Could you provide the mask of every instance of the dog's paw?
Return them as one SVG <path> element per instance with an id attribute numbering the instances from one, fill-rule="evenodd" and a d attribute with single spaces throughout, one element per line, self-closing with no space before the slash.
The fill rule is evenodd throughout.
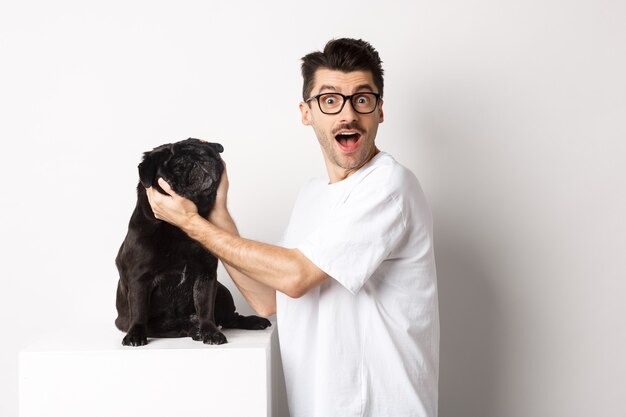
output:
<path id="1" fill-rule="evenodd" d="M 211 345 L 219 345 L 227 343 L 227 340 L 224 334 L 219 331 L 211 333 L 208 333 L 203 336 L 203 343 Z"/>
<path id="2" fill-rule="evenodd" d="M 262 330 L 267 328 L 271 326 L 271 322 L 267 319 L 252 315 L 250 316 L 243 316 L 239 318 L 237 327 L 240 328 L 250 330 Z"/>
<path id="3" fill-rule="evenodd" d="M 253 330 L 260 330 L 265 329 L 269 327 L 271 327 L 272 324 L 270 320 L 261 317 L 257 317 L 257 322 L 254 326 Z"/>
<path id="4" fill-rule="evenodd" d="M 123 338 L 122 345 L 127 346 L 143 346 L 147 344 L 147 335 L 146 330 L 144 326 L 133 326 L 129 331 L 125 337 Z"/>
<path id="5" fill-rule="evenodd" d="M 200 341 L 206 344 L 214 345 L 218 345 L 223 344 L 228 342 L 225 335 L 216 328 L 206 328 L 196 327 L 190 334 L 193 340 Z"/>

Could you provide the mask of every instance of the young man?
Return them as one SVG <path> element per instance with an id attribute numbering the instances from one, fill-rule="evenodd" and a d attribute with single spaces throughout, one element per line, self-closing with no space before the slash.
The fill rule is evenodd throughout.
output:
<path id="1" fill-rule="evenodd" d="M 375 140 L 379 124 L 383 121 L 383 72 L 379 55 L 370 44 L 361 40 L 337 39 L 329 42 L 323 52 L 310 53 L 303 58 L 303 101 L 300 105 L 303 124 L 312 126 L 324 156 L 328 178 L 309 181 L 300 192 L 284 240 L 279 247 L 241 238 L 227 209 L 228 178 L 224 175 L 218 191 L 218 201 L 208 220 L 200 217 L 192 203 L 174 194 L 163 180 L 159 182 L 171 198 L 149 189 L 148 194 L 156 216 L 179 227 L 222 260 L 233 280 L 249 303 L 259 314 L 267 316 L 277 313 L 283 365 L 292 417 L 403 416 L 437 416 L 439 328 L 436 275 L 433 247 L 431 214 L 417 178 L 389 155 L 376 149 Z"/>

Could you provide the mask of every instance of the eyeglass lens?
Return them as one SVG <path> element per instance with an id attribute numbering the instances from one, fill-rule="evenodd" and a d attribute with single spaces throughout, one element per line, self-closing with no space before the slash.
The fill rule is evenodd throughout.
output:
<path id="1" fill-rule="evenodd" d="M 354 110 L 359 113 L 369 113 L 373 112 L 377 104 L 377 99 L 375 94 L 371 93 L 359 93 L 351 96 L 350 99 Z M 342 110 L 344 103 L 344 95 L 333 93 L 319 95 L 318 102 L 322 111 L 322 112 L 331 114 L 338 113 Z"/>

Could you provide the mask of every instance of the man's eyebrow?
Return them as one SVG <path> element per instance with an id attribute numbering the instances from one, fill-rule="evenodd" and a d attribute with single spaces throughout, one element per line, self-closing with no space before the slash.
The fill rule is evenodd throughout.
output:
<path id="1" fill-rule="evenodd" d="M 325 90 L 328 90 L 337 91 L 335 87 L 331 85 L 323 85 L 319 88 L 318 93 L 320 93 Z"/>
<path id="2" fill-rule="evenodd" d="M 356 87 L 355 91 L 368 90 L 372 92 L 374 91 L 373 87 L 371 85 L 367 84 L 363 84 Z"/>
<path id="3" fill-rule="evenodd" d="M 362 84 L 358 86 L 357 86 L 354 91 L 360 91 L 367 90 L 373 92 L 374 88 L 369 84 Z M 322 91 L 328 90 L 337 92 L 337 88 L 331 85 L 323 85 L 318 89 L 318 94 L 322 93 Z"/>

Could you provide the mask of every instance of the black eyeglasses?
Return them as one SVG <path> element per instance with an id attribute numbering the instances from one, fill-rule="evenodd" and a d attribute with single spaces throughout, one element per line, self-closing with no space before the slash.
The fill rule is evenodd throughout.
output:
<path id="1" fill-rule="evenodd" d="M 380 94 L 369 92 L 362 92 L 348 96 L 338 93 L 325 93 L 319 94 L 306 100 L 306 104 L 315 99 L 317 102 L 321 112 L 325 114 L 333 115 L 341 112 L 347 100 L 349 100 L 354 111 L 360 114 L 371 114 L 376 108 L 380 99 Z"/>

